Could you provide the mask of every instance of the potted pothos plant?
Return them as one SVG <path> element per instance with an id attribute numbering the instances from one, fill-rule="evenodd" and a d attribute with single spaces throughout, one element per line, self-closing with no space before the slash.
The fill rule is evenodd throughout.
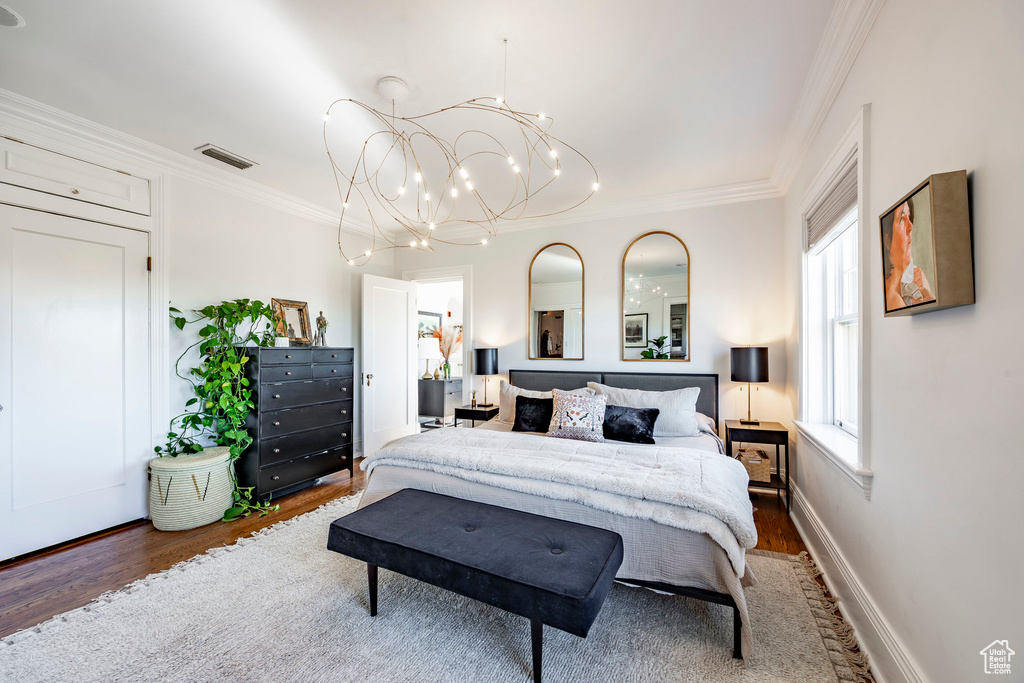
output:
<path id="1" fill-rule="evenodd" d="M 643 359 L 669 359 L 669 354 L 665 348 L 668 337 L 666 334 L 656 339 L 648 339 L 648 345 L 654 347 L 643 350 L 640 355 Z"/>
<path id="2" fill-rule="evenodd" d="M 188 316 L 172 306 L 169 310 L 174 324 L 180 331 L 189 325 L 202 324 L 196 341 L 183 351 L 175 363 L 175 373 L 191 384 L 194 396 L 185 403 L 186 411 L 171 420 L 166 445 L 154 448 L 161 458 L 201 452 L 204 447 L 199 441 L 206 436 L 216 444 L 230 448 L 230 475 L 232 479 L 232 505 L 224 512 L 223 521 L 230 521 L 256 513 L 262 516 L 280 506 L 252 500 L 252 487 L 239 487 L 233 464 L 254 440 L 244 425 L 254 406 L 244 368 L 249 359 L 244 349 L 245 345 L 272 346 L 279 322 L 273 309 L 259 300 L 236 299 L 194 310 Z M 198 365 L 182 372 L 182 360 L 197 346 L 200 357 Z"/>

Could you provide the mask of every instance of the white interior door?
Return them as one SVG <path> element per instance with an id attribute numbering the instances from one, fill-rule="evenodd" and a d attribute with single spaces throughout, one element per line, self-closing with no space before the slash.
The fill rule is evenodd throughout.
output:
<path id="1" fill-rule="evenodd" d="M 415 283 L 367 274 L 363 276 L 362 320 L 363 431 L 363 455 L 368 456 L 393 439 L 415 433 L 418 428 L 416 382 L 416 334 L 417 312 Z"/>
<path id="2" fill-rule="evenodd" d="M 5 559 L 146 516 L 147 463 L 151 456 L 147 257 L 149 234 L 0 204 L 0 406 L 0 559 Z"/>

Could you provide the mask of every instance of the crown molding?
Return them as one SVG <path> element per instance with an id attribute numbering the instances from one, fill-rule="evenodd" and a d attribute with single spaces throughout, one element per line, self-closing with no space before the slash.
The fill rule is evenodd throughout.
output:
<path id="1" fill-rule="evenodd" d="M 831 13 L 785 135 L 780 153 L 769 180 L 784 194 L 788 191 L 805 158 L 811 144 L 840 90 L 883 5 L 885 0 L 838 0 Z"/>
<path id="2" fill-rule="evenodd" d="M 631 218 L 641 215 L 665 213 L 688 209 L 783 197 L 782 193 L 767 179 L 635 198 L 602 204 L 587 205 L 552 217 L 529 219 L 520 219 L 508 224 L 500 224 L 498 235 L 529 230 L 554 228 L 590 222 L 623 218 Z M 444 228 L 438 236 L 445 239 L 479 236 L 481 229 L 469 227 Z"/>
<path id="3" fill-rule="evenodd" d="M 56 151 L 79 150 L 105 165 L 128 165 L 136 175 L 143 169 L 150 174 L 170 173 L 318 224 L 337 228 L 340 220 L 339 213 L 254 181 L 208 165 L 198 160 L 4 89 L 0 89 L 0 122 L 3 134 Z M 347 220 L 343 231 L 362 236 L 372 235 L 369 226 Z"/>

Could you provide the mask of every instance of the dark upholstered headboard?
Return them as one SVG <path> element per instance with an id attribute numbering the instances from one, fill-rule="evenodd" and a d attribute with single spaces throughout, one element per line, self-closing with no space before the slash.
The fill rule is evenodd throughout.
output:
<path id="1" fill-rule="evenodd" d="M 698 411 L 714 419 L 717 426 L 719 422 L 718 398 L 719 392 L 719 379 L 717 374 L 638 373 L 616 372 L 509 370 L 509 383 L 520 388 L 537 391 L 547 391 L 553 388 L 569 390 L 586 386 L 586 382 L 596 382 L 616 387 L 652 391 L 665 391 L 693 387 L 701 388 L 696 407 Z"/>

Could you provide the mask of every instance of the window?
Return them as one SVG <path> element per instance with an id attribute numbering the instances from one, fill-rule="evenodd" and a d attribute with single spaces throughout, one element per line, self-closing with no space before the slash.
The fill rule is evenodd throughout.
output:
<path id="1" fill-rule="evenodd" d="M 805 325 L 805 375 L 803 419 L 810 423 L 833 426 L 854 437 L 858 434 L 860 328 L 859 321 L 859 295 L 861 287 L 858 264 L 857 162 L 853 160 L 822 195 L 816 207 L 806 215 L 807 234 L 804 313 Z"/>
<path id="2" fill-rule="evenodd" d="M 814 367 L 809 369 L 818 390 L 817 422 L 832 424 L 855 436 L 857 435 L 858 381 L 858 225 L 856 207 L 835 225 L 832 231 L 808 253 L 808 290 L 816 290 L 816 294 L 809 298 L 814 304 L 807 312 L 808 323 L 815 328 L 815 333 L 808 336 L 819 346 L 812 355 L 817 359 Z"/>

